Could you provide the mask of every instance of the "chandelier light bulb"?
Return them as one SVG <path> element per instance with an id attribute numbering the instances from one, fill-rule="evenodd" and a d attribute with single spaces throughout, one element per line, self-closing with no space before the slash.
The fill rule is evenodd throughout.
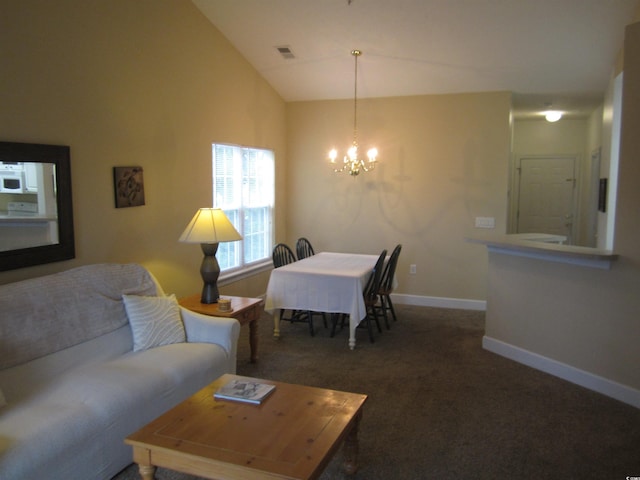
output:
<path id="1" fill-rule="evenodd" d="M 358 152 L 357 145 L 353 145 L 349 148 L 348 152 L 348 156 L 350 161 L 357 161 L 358 156 Z"/>

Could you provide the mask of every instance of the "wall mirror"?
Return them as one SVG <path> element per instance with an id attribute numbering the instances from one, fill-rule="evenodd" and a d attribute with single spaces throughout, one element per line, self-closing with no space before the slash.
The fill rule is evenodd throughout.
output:
<path id="1" fill-rule="evenodd" d="M 75 249 L 72 204 L 70 162 L 70 148 L 65 146 L 8 142 L 0 142 L 0 271 L 16 269 L 36 265 L 71 259 L 75 257 Z"/>

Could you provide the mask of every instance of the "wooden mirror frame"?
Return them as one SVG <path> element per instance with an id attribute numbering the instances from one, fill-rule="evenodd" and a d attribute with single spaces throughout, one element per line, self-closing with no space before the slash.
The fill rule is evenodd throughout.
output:
<path id="1" fill-rule="evenodd" d="M 72 202 L 70 162 L 70 150 L 68 146 L 5 142 L 0 142 L 0 161 L 51 163 L 55 165 L 56 191 L 59 242 L 56 244 L 31 247 L 0 252 L 0 271 L 10 270 L 71 259 L 75 258 L 75 249 Z"/>

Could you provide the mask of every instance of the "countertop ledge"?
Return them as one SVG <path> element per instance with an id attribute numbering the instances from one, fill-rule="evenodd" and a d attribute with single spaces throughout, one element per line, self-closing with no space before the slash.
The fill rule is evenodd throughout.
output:
<path id="1" fill-rule="evenodd" d="M 594 248 L 560 244 L 512 238 L 508 235 L 487 238 L 465 238 L 466 241 L 487 246 L 490 251 L 510 255 L 521 256 L 588 267 L 604 269 L 610 269 L 612 262 L 618 259 L 618 255 L 609 250 L 603 250 Z"/>
<path id="2" fill-rule="evenodd" d="M 0 222 L 5 223 L 31 223 L 40 222 L 57 221 L 57 216 L 35 215 L 4 215 L 0 214 Z"/>

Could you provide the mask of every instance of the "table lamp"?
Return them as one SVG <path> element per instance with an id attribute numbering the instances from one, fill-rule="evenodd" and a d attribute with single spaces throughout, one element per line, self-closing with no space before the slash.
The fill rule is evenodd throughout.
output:
<path id="1" fill-rule="evenodd" d="M 222 210 L 218 208 L 200 208 L 196 213 L 179 238 L 179 242 L 192 243 L 200 243 L 204 256 L 201 266 L 200 271 L 204 284 L 200 303 L 208 304 L 217 303 L 219 296 L 217 285 L 220 269 L 216 256 L 219 242 L 227 242 L 241 240 L 242 236 L 237 231 Z"/>

